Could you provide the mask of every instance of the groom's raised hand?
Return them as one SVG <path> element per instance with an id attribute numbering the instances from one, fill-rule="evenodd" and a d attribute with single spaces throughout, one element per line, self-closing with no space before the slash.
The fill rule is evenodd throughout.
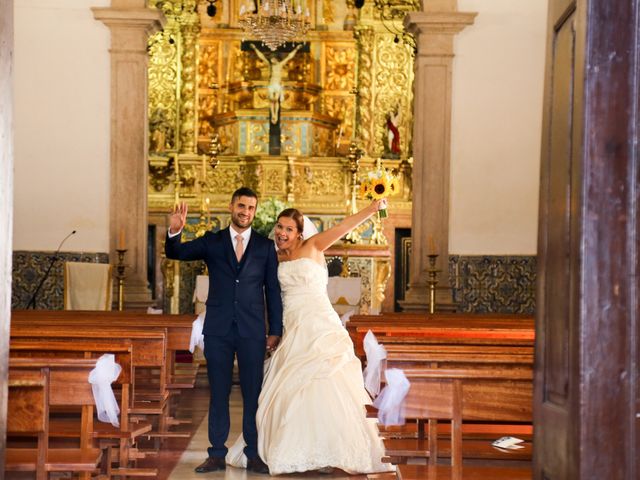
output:
<path id="1" fill-rule="evenodd" d="M 280 341 L 281 336 L 269 335 L 266 340 L 266 348 L 267 352 L 274 352 L 277 347 Z"/>
<path id="2" fill-rule="evenodd" d="M 181 203 L 176 205 L 170 216 L 169 221 L 169 234 L 175 234 L 181 231 L 185 227 L 188 208 L 186 202 Z"/>

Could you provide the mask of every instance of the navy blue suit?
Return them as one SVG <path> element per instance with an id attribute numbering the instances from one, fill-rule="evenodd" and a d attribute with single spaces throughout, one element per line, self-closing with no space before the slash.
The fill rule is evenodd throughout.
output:
<path id="1" fill-rule="evenodd" d="M 266 347 L 265 301 L 270 335 L 282 336 L 282 304 L 277 272 L 278 263 L 274 243 L 253 230 L 240 262 L 236 258 L 228 227 L 216 233 L 208 232 L 203 236 L 190 242 L 181 243 L 180 235 L 166 239 L 165 250 L 167 258 L 181 260 L 205 260 L 209 274 L 209 289 L 204 327 L 205 353 L 211 393 L 209 415 L 209 438 L 211 445 L 208 451 L 210 457 L 225 457 L 227 450 L 225 443 L 228 436 L 230 424 L 229 411 L 229 395 L 231 390 L 234 355 L 237 355 L 243 399 L 243 435 L 247 446 L 244 451 L 249 459 L 257 457 L 257 432 L 255 418 L 263 376 L 263 365 Z"/>

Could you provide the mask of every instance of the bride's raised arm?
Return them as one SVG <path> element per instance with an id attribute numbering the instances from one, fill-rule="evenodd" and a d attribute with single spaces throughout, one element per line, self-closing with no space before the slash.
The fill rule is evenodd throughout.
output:
<path id="1" fill-rule="evenodd" d="M 319 251 L 324 251 L 344 236 L 362 223 L 379 210 L 386 208 L 387 202 L 385 198 L 380 200 L 375 200 L 368 206 L 353 215 L 346 217 L 343 221 L 331 228 L 315 235 L 306 241 Z"/>

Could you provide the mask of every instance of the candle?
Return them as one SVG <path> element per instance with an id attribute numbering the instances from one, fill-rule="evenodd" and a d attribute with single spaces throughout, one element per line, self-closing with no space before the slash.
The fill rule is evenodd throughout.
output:
<path id="1" fill-rule="evenodd" d="M 429 235 L 428 238 L 428 248 L 429 254 L 435 254 L 436 252 L 436 248 L 434 240 L 433 235 Z"/>
<path id="2" fill-rule="evenodd" d="M 121 227 L 119 232 L 118 247 L 119 250 L 124 250 L 125 248 L 125 231 L 124 227 Z"/>
<path id="3" fill-rule="evenodd" d="M 204 154 L 202 157 L 202 169 L 203 181 L 207 182 L 206 181 L 207 177 L 206 162 L 206 157 Z"/>

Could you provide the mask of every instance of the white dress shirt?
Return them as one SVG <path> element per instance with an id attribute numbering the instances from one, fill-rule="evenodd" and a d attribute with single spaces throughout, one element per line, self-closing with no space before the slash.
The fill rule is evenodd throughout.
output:
<path id="1" fill-rule="evenodd" d="M 243 238 L 243 247 L 245 251 L 247 247 L 251 234 L 252 229 L 250 228 L 246 229 L 242 234 L 238 232 L 230 225 L 229 231 L 230 233 L 233 249 L 235 251 L 237 243 L 236 235 L 241 235 Z M 182 229 L 179 232 L 173 233 L 168 232 L 168 238 L 172 238 L 182 233 Z"/>
<path id="2" fill-rule="evenodd" d="M 241 235 L 243 239 L 243 251 L 247 252 L 246 251 L 247 246 L 251 235 L 251 228 L 247 228 L 244 232 L 240 233 L 235 230 L 231 224 L 229 230 L 231 238 L 233 248 L 234 252 L 236 250 L 237 242 L 236 236 Z"/>

